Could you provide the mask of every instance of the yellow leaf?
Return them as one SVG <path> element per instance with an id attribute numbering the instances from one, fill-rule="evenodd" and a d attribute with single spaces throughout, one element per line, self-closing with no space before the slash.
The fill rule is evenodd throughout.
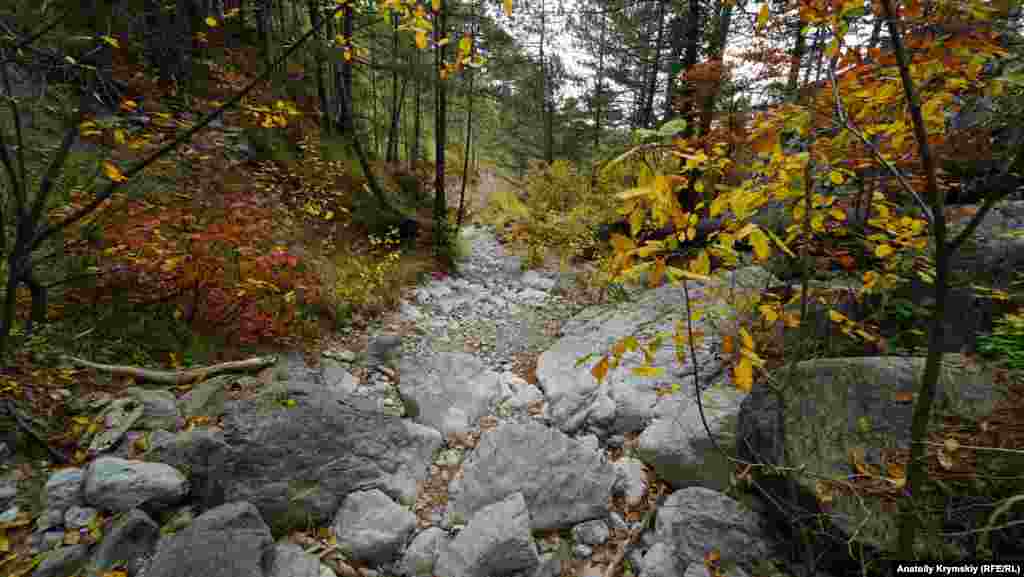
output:
<path id="1" fill-rule="evenodd" d="M 114 48 L 121 48 L 117 39 L 111 36 L 107 35 L 102 37 L 103 41 Z"/>
<path id="2" fill-rule="evenodd" d="M 441 11 L 442 5 L 441 0 L 431 0 L 432 11 L 435 13 L 439 13 Z"/>
<path id="3" fill-rule="evenodd" d="M 761 313 L 765 320 L 769 323 L 774 323 L 778 319 L 778 315 L 774 307 L 767 305 L 760 305 L 759 309 Z"/>
<path id="4" fill-rule="evenodd" d="M 211 16 L 208 16 L 205 20 L 206 23 L 209 27 L 214 28 L 218 26 L 219 25 L 218 20 Z"/>
<path id="5" fill-rule="evenodd" d="M 749 350 L 753 350 L 755 345 L 752 337 L 746 329 L 741 327 L 739 331 L 743 347 Z"/>
<path id="6" fill-rule="evenodd" d="M 503 5 L 504 5 L 504 9 L 506 16 L 511 17 L 513 10 L 513 4 L 512 0 L 504 0 Z"/>
<path id="7" fill-rule="evenodd" d="M 128 180 L 121 172 L 118 167 L 109 161 L 104 161 L 103 168 L 106 177 L 115 182 L 123 182 Z"/>
<path id="8" fill-rule="evenodd" d="M 951 454 L 956 452 L 959 448 L 959 442 L 954 438 L 951 437 L 944 440 L 944 449 Z"/>
<path id="9" fill-rule="evenodd" d="M 0 531 L 0 553 L 7 553 L 10 549 L 10 543 L 7 537 L 5 532 Z"/>
<path id="10" fill-rule="evenodd" d="M 846 220 L 846 213 L 842 210 L 838 208 L 834 207 L 829 210 L 830 217 L 831 215 L 835 220 L 844 221 Z"/>
<path id="11" fill-rule="evenodd" d="M 937 454 L 937 459 L 939 463 L 942 468 L 948 470 L 952 469 L 955 465 L 955 460 L 954 455 L 950 454 L 943 450 L 940 450 Z"/>
<path id="12" fill-rule="evenodd" d="M 627 337 L 623 341 L 625 345 L 627 351 L 634 352 L 639 346 L 639 341 L 632 335 Z"/>
<path id="13" fill-rule="evenodd" d="M 690 271 L 697 274 L 707 276 L 710 272 L 710 259 L 706 250 L 701 250 L 697 258 L 691 260 L 689 265 Z"/>
<path id="14" fill-rule="evenodd" d="M 851 466 L 857 474 L 871 476 L 876 476 L 878 471 L 865 462 L 865 449 L 858 447 L 849 449 L 849 457 Z"/>
<path id="15" fill-rule="evenodd" d="M 612 350 L 613 355 L 617 357 L 621 357 L 626 351 L 626 345 L 625 341 L 618 341 L 613 345 Z"/>
<path id="16" fill-rule="evenodd" d="M 890 478 L 896 483 L 898 487 L 902 487 L 906 481 L 906 465 L 899 463 L 887 463 L 887 472 Z"/>
<path id="17" fill-rule="evenodd" d="M 769 16 L 769 12 L 768 3 L 766 2 L 762 4 L 762 5 L 757 18 L 757 27 L 758 31 L 762 30 L 767 23 Z"/>
<path id="18" fill-rule="evenodd" d="M 863 275 L 862 279 L 864 285 L 864 289 L 871 289 L 877 282 L 880 278 L 879 274 L 875 271 L 866 271 Z"/>
<path id="19" fill-rule="evenodd" d="M 666 263 L 664 258 L 658 258 L 655 263 L 654 269 L 649 278 L 649 288 L 656 288 L 660 286 L 665 275 Z"/>
<path id="20" fill-rule="evenodd" d="M 881 244 L 875 248 L 875 255 L 880 258 L 884 258 L 892 254 L 894 250 L 890 245 L 886 244 Z"/>
<path id="21" fill-rule="evenodd" d="M 753 381 L 753 367 L 751 361 L 744 356 L 734 368 L 734 383 L 738 388 L 744 392 L 751 392 Z"/>
<path id="22" fill-rule="evenodd" d="M 630 231 L 630 235 L 635 238 L 643 226 L 645 218 L 644 210 L 636 210 L 629 216 Z"/>
<path id="23" fill-rule="evenodd" d="M 741 240 L 752 233 L 758 226 L 752 223 L 748 223 L 737 232 L 735 236 L 737 240 Z"/>
<path id="24" fill-rule="evenodd" d="M 769 240 L 761 229 L 756 229 L 750 233 L 750 242 L 753 247 L 757 260 L 764 261 L 770 257 L 771 253 Z"/>
<path id="25" fill-rule="evenodd" d="M 438 46 L 444 46 L 450 43 L 450 38 L 446 36 L 446 37 L 441 38 L 438 42 Z"/>
<path id="26" fill-rule="evenodd" d="M 830 180 L 833 184 L 839 185 L 844 182 L 844 177 L 840 172 L 836 171 L 832 171 L 829 176 Z"/>
<path id="27" fill-rule="evenodd" d="M 839 323 L 849 321 L 849 319 L 839 312 L 835 310 L 830 310 L 828 314 L 832 322 Z"/>
<path id="28" fill-rule="evenodd" d="M 471 38 L 468 36 L 463 36 L 459 43 L 459 50 L 465 53 L 470 52 L 472 44 Z"/>
<path id="29" fill-rule="evenodd" d="M 824 481 L 819 480 L 815 482 L 815 492 L 819 503 L 826 504 L 833 502 L 833 496 L 829 486 Z"/>
<path id="30" fill-rule="evenodd" d="M 819 232 L 824 232 L 824 215 L 820 213 L 816 212 L 811 219 L 811 226 L 814 231 Z"/>
<path id="31" fill-rule="evenodd" d="M 591 374 L 600 384 L 603 380 L 607 374 L 609 367 L 609 361 L 607 356 L 604 356 L 591 370 Z"/>
<path id="32" fill-rule="evenodd" d="M 722 340 L 722 352 L 725 354 L 731 354 L 734 352 L 733 337 L 732 335 L 723 335 Z"/>
<path id="33" fill-rule="evenodd" d="M 415 36 L 415 40 L 416 46 L 420 49 L 426 49 L 428 44 L 428 40 L 426 32 L 422 30 L 417 30 Z"/>
<path id="34" fill-rule="evenodd" d="M 666 269 L 669 277 L 674 281 L 677 281 L 682 278 L 698 281 L 706 282 L 710 280 L 708 276 L 670 266 Z"/>
<path id="35" fill-rule="evenodd" d="M 635 375 L 645 377 L 657 377 L 663 375 L 666 370 L 662 367 L 658 367 L 643 366 L 639 367 L 635 367 L 630 371 Z"/>

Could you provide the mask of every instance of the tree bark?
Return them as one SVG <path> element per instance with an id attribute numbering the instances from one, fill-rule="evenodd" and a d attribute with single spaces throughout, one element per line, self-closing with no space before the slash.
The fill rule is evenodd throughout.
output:
<path id="1" fill-rule="evenodd" d="M 433 211 L 434 215 L 434 240 L 435 250 L 439 255 L 446 258 L 450 256 L 448 244 L 449 240 L 446 191 L 445 190 L 445 157 L 446 135 L 446 81 L 439 77 L 444 63 L 446 45 L 440 45 L 440 39 L 445 35 L 445 13 L 446 7 L 442 1 L 435 15 L 434 38 L 436 44 L 434 74 L 438 76 L 436 83 L 435 150 L 435 194 Z"/>
<path id="2" fill-rule="evenodd" d="M 654 106 L 654 95 L 657 88 L 657 78 L 660 71 L 661 61 L 661 46 L 663 41 L 664 27 L 664 16 L 666 0 L 659 0 L 658 5 L 657 31 L 656 38 L 653 48 L 654 52 L 650 67 L 643 123 L 645 128 L 653 128 L 655 123 Z"/>

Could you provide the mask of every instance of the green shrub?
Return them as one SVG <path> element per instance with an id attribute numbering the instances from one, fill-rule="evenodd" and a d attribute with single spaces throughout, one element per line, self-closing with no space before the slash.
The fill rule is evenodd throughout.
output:
<path id="1" fill-rule="evenodd" d="M 298 157 L 299 149 L 294 143 L 290 142 L 285 132 L 276 128 L 251 127 L 244 129 L 244 134 L 253 150 L 257 160 L 273 161 L 288 164 L 295 162 Z"/>
<path id="2" fill-rule="evenodd" d="M 978 337 L 978 350 L 982 355 L 1005 358 L 1011 369 L 1024 369 L 1024 314 L 1007 314 L 996 322 L 996 326 L 991 334 Z"/>

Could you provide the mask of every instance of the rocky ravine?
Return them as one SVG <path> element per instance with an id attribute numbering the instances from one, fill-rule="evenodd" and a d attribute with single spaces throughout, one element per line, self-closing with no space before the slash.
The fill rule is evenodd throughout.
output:
<path id="1" fill-rule="evenodd" d="M 577 360 L 640 328 L 642 336 L 671 330 L 687 309 L 682 290 L 669 286 L 635 293 L 633 302 L 576 309 L 558 294 L 567 276 L 521 271 L 518 258 L 506 256 L 488 229 L 469 228 L 473 248 L 458 278 L 434 279 L 401 305 L 401 317 L 419 328 L 414 336 L 376 335 L 365 351 L 328 350 L 315 369 L 293 354 L 282 359 L 271 380 L 222 375 L 199 384 L 179 398 L 167 390 L 137 388 L 126 392 L 136 410 L 107 398 L 81 403 L 83 412 L 120 411 L 123 439 L 84 468 L 54 471 L 45 487 L 46 512 L 35 523 L 34 549 L 49 552 L 32 575 L 47 577 L 124 567 L 130 575 L 153 577 L 391 575 L 456 577 L 602 575 L 630 531 L 641 535 L 625 556 L 634 574 L 649 577 L 705 574 L 703 555 L 717 548 L 734 577 L 746 575 L 773 547 L 763 517 L 709 486 L 720 486 L 730 471 L 708 442 L 694 396 L 693 365 L 699 373 L 704 416 L 721 444 L 731 447 L 744 397 L 727 382 L 715 327 L 733 314 L 715 292 L 757 290 L 773 280 L 762 268 L 748 267 L 707 284 L 691 283 L 690 298 L 702 297 L 712 306 L 694 327 L 706 331 L 704 342 L 679 366 L 671 342 L 656 353 L 655 364 L 669 368 L 664 378 L 639 378 L 628 371 L 640 357 L 627 357 L 600 385 Z M 272 530 L 330 526 L 334 541 L 298 545 L 284 537 L 275 543 Z M 647 527 L 640 517 L 653 491 L 651 470 L 675 490 L 658 504 L 656 521 Z M 0 520 L 17 517 L 15 482 L 0 478 Z M 534 385 L 510 371 L 518 355 L 540 352 Z M 89 529 L 101 513 L 118 515 L 100 539 L 66 537 Z M 219 425 L 179 430 L 184 418 L 208 417 Z M 771 434 L 757 429 L 750 436 L 769 443 Z M 762 414 L 752 414 L 750 429 L 765 421 Z M 550 334 L 551 322 L 563 322 L 560 335 Z M 569 530 L 569 538 L 548 538 L 558 530 Z"/>

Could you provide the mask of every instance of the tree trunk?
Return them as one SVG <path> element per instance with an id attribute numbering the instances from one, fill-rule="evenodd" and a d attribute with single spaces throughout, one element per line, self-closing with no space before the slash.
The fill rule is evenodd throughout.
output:
<path id="1" fill-rule="evenodd" d="M 547 77 L 547 70 L 545 53 L 546 31 L 546 9 L 544 1 L 541 0 L 541 9 L 539 55 L 541 71 L 540 77 L 542 105 L 543 109 L 544 149 L 544 159 L 550 165 L 553 161 L 554 152 L 553 139 L 553 98 L 549 98 L 550 84 Z"/>
<path id="2" fill-rule="evenodd" d="M 399 48 L 398 39 L 398 33 L 399 21 L 397 13 L 392 15 L 393 32 L 392 39 L 392 94 L 391 119 L 386 154 L 386 162 L 393 163 L 397 161 L 398 151 L 398 145 L 397 145 L 400 114 L 400 91 L 398 77 L 398 52 Z M 403 81 L 401 91 L 404 96 L 405 84 Z"/>
<path id="3" fill-rule="evenodd" d="M 405 94 L 408 83 L 408 78 L 401 80 L 401 90 L 395 95 L 393 103 L 393 110 L 389 134 L 386 159 L 388 163 L 397 163 L 398 159 L 400 128 L 400 123 L 402 107 L 405 98 Z M 397 76 L 395 80 L 397 83 Z"/>
<path id="4" fill-rule="evenodd" d="M 598 170 L 596 163 L 600 153 L 600 142 L 602 126 L 601 122 L 603 115 L 603 84 L 605 49 L 605 38 L 607 26 L 606 18 L 604 14 L 597 15 L 601 20 L 601 31 L 598 50 L 598 67 L 596 79 L 596 85 L 594 101 L 594 139 L 592 159 L 593 165 L 590 184 L 592 191 L 596 186 L 597 182 Z"/>
<path id="5" fill-rule="evenodd" d="M 709 54 L 709 60 L 722 60 L 727 43 L 728 35 L 731 26 L 732 4 L 723 3 L 719 5 L 718 24 Z M 714 109 L 721 85 L 720 78 L 706 93 L 701 109 L 701 136 L 706 137 L 710 131 Z M 708 208 L 710 208 L 710 195 L 714 193 L 710 186 L 705 191 Z"/>
<path id="6" fill-rule="evenodd" d="M 685 51 L 683 62 L 683 70 L 688 72 L 696 65 L 700 36 L 700 28 L 701 10 L 700 0 L 689 0 L 689 7 Z M 688 81 L 682 91 L 683 97 L 681 114 L 687 125 L 683 135 L 688 138 L 694 135 L 696 129 L 695 116 L 695 101 L 696 93 L 693 81 Z"/>
<path id="7" fill-rule="evenodd" d="M 799 74 L 804 53 L 806 41 L 802 21 L 797 20 L 795 40 L 786 88 L 787 96 L 795 101 L 798 100 L 798 88 Z"/>
<path id="8" fill-rule="evenodd" d="M 410 160 L 410 167 L 415 168 L 416 164 L 419 160 L 422 128 L 421 121 L 422 114 L 421 107 L 421 101 L 422 85 L 419 71 L 421 67 L 421 53 L 418 49 L 416 52 L 416 68 L 417 72 L 415 82 L 415 90 L 416 94 L 415 101 L 415 111 L 413 133 Z"/>
<path id="9" fill-rule="evenodd" d="M 317 45 L 315 51 L 316 80 L 318 97 L 320 104 L 320 118 L 321 130 L 326 134 L 330 133 L 331 122 L 329 120 L 329 110 L 325 78 L 325 62 L 323 52 L 322 35 L 318 33 L 316 39 Z M 314 28 L 319 28 L 321 25 L 321 20 L 320 7 L 317 0 L 308 0 L 308 7 L 311 23 Z"/>
<path id="10" fill-rule="evenodd" d="M 437 77 L 436 83 L 435 150 L 435 194 L 433 211 L 434 215 L 434 238 L 435 250 L 441 257 L 449 257 L 450 253 L 448 245 L 449 240 L 446 193 L 445 186 L 446 107 L 446 81 L 440 78 L 440 72 L 444 64 L 446 45 L 441 45 L 440 41 L 445 33 L 445 6 L 441 2 L 438 10 L 435 14 L 436 20 L 434 28 L 435 52 L 435 68 L 434 73 Z"/>
<path id="11" fill-rule="evenodd" d="M 460 230 L 463 222 L 464 214 L 466 188 L 469 177 L 469 164 L 472 147 L 472 119 L 474 98 L 473 89 L 473 85 L 474 77 L 472 68 L 465 68 L 468 77 L 468 84 L 466 126 L 465 148 L 462 179 L 458 212 L 457 216 L 456 233 Z M 474 38 L 476 34 L 475 25 L 476 6 L 474 2 L 471 8 L 470 20 L 474 22 Z M 473 55 L 474 47 L 470 53 L 470 59 Z"/>
<path id="12" fill-rule="evenodd" d="M 660 71 L 661 59 L 661 46 L 663 41 L 664 27 L 664 16 L 666 0 L 659 0 L 658 5 L 657 33 L 654 48 L 653 58 L 650 64 L 650 69 L 644 114 L 644 126 L 652 129 L 655 123 L 654 108 L 654 96 L 657 86 L 657 78 Z"/>
<path id="13" fill-rule="evenodd" d="M 685 30 L 684 26 L 685 22 L 682 18 L 676 17 L 672 19 L 670 27 L 671 47 L 671 51 L 668 63 L 668 75 L 666 84 L 663 123 L 673 119 L 676 112 L 673 102 L 675 95 L 675 90 L 677 71 L 677 66 L 681 65 L 680 61 L 683 49 L 683 42 Z"/>

